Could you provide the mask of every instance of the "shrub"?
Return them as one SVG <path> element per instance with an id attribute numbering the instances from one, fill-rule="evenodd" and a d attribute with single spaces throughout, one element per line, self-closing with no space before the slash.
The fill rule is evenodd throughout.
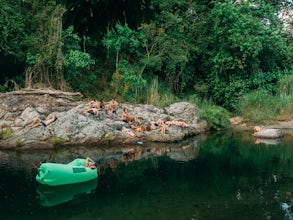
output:
<path id="1" fill-rule="evenodd" d="M 215 130 L 220 130 L 224 128 L 226 128 L 230 126 L 229 112 L 225 109 L 219 106 L 217 106 L 208 101 L 203 101 L 200 105 L 200 112 L 201 118 L 207 121 L 210 128 L 210 129 Z"/>
<path id="2" fill-rule="evenodd" d="M 202 102 L 201 99 L 202 101 L 201 96 L 200 98 L 197 94 L 193 94 L 193 95 L 188 96 L 186 100 L 191 103 L 196 104 L 194 105 L 198 105 Z"/>

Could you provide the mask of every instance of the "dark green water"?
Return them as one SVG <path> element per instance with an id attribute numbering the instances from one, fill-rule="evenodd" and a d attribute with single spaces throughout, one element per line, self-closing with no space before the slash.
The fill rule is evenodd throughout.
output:
<path id="1" fill-rule="evenodd" d="M 149 219 L 153 220 L 160 219 L 166 220 L 179 219 L 187 220 L 206 219 L 293 219 L 290 206 L 293 201 L 293 140 L 288 137 L 283 138 L 280 142 L 274 145 L 256 144 L 250 133 L 244 132 L 232 133 L 231 132 L 211 134 L 204 139 L 198 137 L 172 145 L 164 145 L 160 144 L 149 146 L 143 144 L 131 147 L 113 148 L 100 149 L 95 147 L 85 148 L 66 149 L 59 151 L 17 153 L 11 152 L 0 152 L 0 219 L 44 219 L 48 220 L 69 219 L 75 220 L 84 219 L 97 219 L 101 220 L 116 219 Z M 33 164 L 46 161 L 66 163 L 75 158 L 90 156 L 98 162 L 100 170 L 98 180 L 80 184 L 55 187 L 45 187 L 35 182 L 36 169 Z"/>

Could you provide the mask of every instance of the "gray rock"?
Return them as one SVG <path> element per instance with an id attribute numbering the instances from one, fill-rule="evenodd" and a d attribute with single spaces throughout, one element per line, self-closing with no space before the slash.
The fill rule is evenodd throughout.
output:
<path id="1" fill-rule="evenodd" d="M 15 126 L 20 127 L 24 127 L 31 123 L 35 118 L 40 117 L 40 114 L 33 108 L 29 107 L 25 109 L 21 114 L 15 121 Z"/>
<path id="2" fill-rule="evenodd" d="M 13 124 L 11 121 L 1 120 L 0 121 L 0 129 L 11 128 Z"/>
<path id="3" fill-rule="evenodd" d="M 186 102 L 178 102 L 180 103 L 175 103 L 166 108 L 168 115 L 172 116 L 178 120 L 179 121 L 183 121 L 189 124 L 196 124 L 199 117 L 198 109 L 196 105 Z"/>
<path id="4" fill-rule="evenodd" d="M 188 136 L 193 136 L 205 131 L 207 127 L 207 123 L 203 121 L 198 121 L 199 116 L 197 107 L 193 104 L 186 102 L 175 103 L 165 108 L 162 108 L 151 105 L 138 104 L 120 103 L 116 114 L 109 113 L 105 118 L 81 113 L 87 106 L 87 102 L 75 101 L 61 92 L 50 91 L 46 93 L 38 91 L 37 95 L 30 91 L 23 96 L 21 92 L 17 93 L 8 93 L 0 95 L 0 126 L 9 128 L 13 128 L 14 132 L 12 137 L 6 140 L 0 140 L 0 148 L 29 148 L 31 146 L 43 148 L 52 147 L 57 144 L 65 145 L 116 143 L 134 143 L 138 140 L 142 141 L 159 142 L 175 142 L 183 139 Z M 170 126 L 164 135 L 158 129 L 144 132 L 136 132 L 137 138 L 133 138 L 121 131 L 122 127 L 129 126 L 120 119 L 124 107 L 128 108 L 130 114 L 135 115 L 146 125 L 151 121 L 155 121 L 159 119 L 182 121 L 190 125 L 189 127 Z M 53 114 L 57 115 L 57 120 L 53 123 L 45 127 L 41 126 L 31 129 L 30 124 L 34 118 L 39 117 L 43 119 L 48 118 Z"/>
<path id="5" fill-rule="evenodd" d="M 271 139 L 283 137 L 283 132 L 279 129 L 274 129 L 270 128 L 272 129 L 265 129 L 258 132 L 253 133 L 253 136 L 258 138 Z"/>

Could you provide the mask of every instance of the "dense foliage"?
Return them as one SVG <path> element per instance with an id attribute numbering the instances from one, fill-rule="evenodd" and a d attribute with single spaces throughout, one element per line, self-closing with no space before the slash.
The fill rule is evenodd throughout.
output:
<path id="1" fill-rule="evenodd" d="M 110 98 L 114 96 L 117 100 L 157 104 L 165 104 L 174 99 L 185 99 L 189 96 L 197 96 L 199 100 L 207 99 L 233 112 L 242 112 L 245 105 L 241 105 L 241 100 L 249 100 L 243 97 L 260 89 L 272 96 L 280 94 L 279 85 L 287 75 L 292 73 L 293 60 L 292 23 L 286 23 L 286 28 L 278 15 L 282 12 L 292 10 L 292 3 L 288 0 L 279 1 L 271 0 L 201 0 L 197 1 L 175 0 L 118 0 L 114 1 L 74 0 L 0 0 L 0 53 L 1 69 L 0 88 L 1 92 L 27 87 L 51 87 L 65 90 L 78 91 L 95 98 Z"/>

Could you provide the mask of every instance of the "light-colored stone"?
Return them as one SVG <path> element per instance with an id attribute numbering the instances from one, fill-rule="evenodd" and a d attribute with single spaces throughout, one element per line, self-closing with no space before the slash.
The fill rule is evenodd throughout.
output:
<path id="1" fill-rule="evenodd" d="M 272 129 L 265 129 L 258 132 L 253 133 L 254 138 L 255 137 L 267 139 L 271 139 L 283 137 L 283 132 L 279 129 L 274 129 L 270 128 Z"/>

